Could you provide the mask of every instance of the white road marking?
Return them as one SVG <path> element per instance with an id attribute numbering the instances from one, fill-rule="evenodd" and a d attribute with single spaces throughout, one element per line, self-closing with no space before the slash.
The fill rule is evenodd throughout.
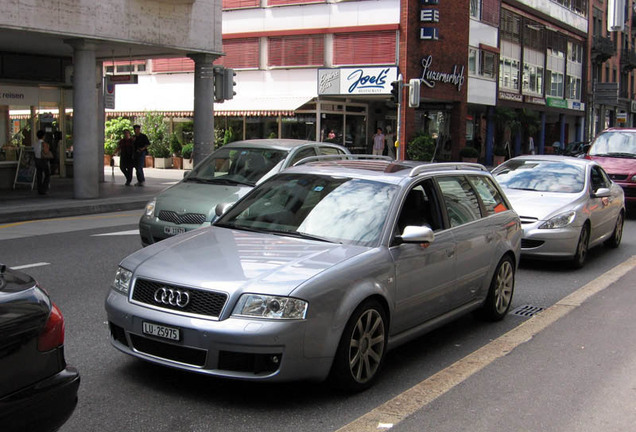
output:
<path id="1" fill-rule="evenodd" d="M 366 432 L 380 429 L 380 426 L 389 425 L 393 427 L 484 368 L 496 360 L 506 355 L 520 345 L 531 340 L 537 334 L 579 306 L 592 296 L 607 288 L 636 266 L 636 255 L 628 259 L 564 298 L 545 310 L 540 312 L 517 327 L 441 371 L 426 379 L 339 429 L 337 432 Z"/>
<path id="2" fill-rule="evenodd" d="M 135 235 L 139 235 L 139 230 L 137 229 L 133 229 L 135 230 L 131 230 L 115 232 L 99 234 L 94 234 L 90 236 L 116 236 Z"/>
<path id="3" fill-rule="evenodd" d="M 25 264 L 27 265 L 17 266 L 11 267 L 11 269 L 16 270 L 20 270 L 30 268 L 43 266 L 50 265 L 50 263 L 44 262 L 38 262 L 40 263 Z"/>

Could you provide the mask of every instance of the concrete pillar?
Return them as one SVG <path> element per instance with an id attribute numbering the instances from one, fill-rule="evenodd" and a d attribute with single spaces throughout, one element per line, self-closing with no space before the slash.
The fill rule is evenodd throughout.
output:
<path id="1" fill-rule="evenodd" d="M 0 147 L 10 143 L 12 132 L 10 128 L 9 106 L 2 105 L 0 108 Z"/>
<path id="2" fill-rule="evenodd" d="M 73 47 L 73 91 L 73 141 L 74 151 L 73 156 L 74 198 L 79 199 L 99 198 L 99 186 L 100 172 L 97 168 L 98 150 L 99 140 L 97 127 L 98 123 L 96 112 L 98 102 L 96 82 L 96 68 L 95 43 L 82 39 L 75 39 L 65 41 Z"/>
<path id="3" fill-rule="evenodd" d="M 104 167 L 103 163 L 104 157 L 105 129 L 105 118 L 104 95 L 104 86 L 103 63 L 102 61 L 96 63 L 96 82 L 98 83 L 97 96 L 97 110 L 96 114 L 97 122 L 97 130 L 98 134 L 97 138 L 98 148 L 97 167 L 99 178 L 99 182 L 104 182 Z"/>
<path id="4" fill-rule="evenodd" d="M 192 54 L 188 56 L 195 62 L 194 87 L 194 138 L 193 161 L 195 165 L 201 161 L 211 153 L 214 149 L 214 83 L 213 62 L 218 56 L 207 54 Z"/>

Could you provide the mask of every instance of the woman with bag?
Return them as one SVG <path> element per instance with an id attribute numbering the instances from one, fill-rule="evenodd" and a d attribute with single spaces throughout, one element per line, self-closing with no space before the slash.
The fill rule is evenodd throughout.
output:
<path id="1" fill-rule="evenodd" d="M 44 139 L 45 134 L 43 130 L 38 130 L 37 135 L 38 139 L 33 148 L 34 149 L 34 153 L 36 169 L 36 180 L 38 193 L 42 195 L 46 194 L 48 190 L 50 181 L 50 169 L 49 160 L 54 158 L 48 143 Z"/>

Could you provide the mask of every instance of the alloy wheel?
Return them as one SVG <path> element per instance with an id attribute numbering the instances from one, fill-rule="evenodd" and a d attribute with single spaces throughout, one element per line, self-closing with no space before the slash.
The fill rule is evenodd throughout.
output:
<path id="1" fill-rule="evenodd" d="M 374 309 L 368 309 L 361 315 L 356 323 L 352 333 L 349 345 L 349 367 L 353 378 L 359 383 L 365 383 L 374 377 L 381 363 L 383 357 L 385 346 L 385 328 L 384 321 L 380 313 Z"/>
<path id="2" fill-rule="evenodd" d="M 496 278 L 496 283 L 494 292 L 495 308 L 498 314 L 504 314 L 507 310 L 511 302 L 514 285 L 514 270 L 510 260 L 504 260 L 500 266 Z"/>

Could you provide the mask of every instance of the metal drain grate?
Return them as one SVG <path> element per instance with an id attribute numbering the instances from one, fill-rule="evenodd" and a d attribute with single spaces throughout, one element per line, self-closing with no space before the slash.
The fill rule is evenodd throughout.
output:
<path id="1" fill-rule="evenodd" d="M 544 310 L 544 308 L 536 306 L 528 305 L 524 305 L 517 308 L 511 312 L 512 314 L 525 317 L 531 317 L 540 312 Z"/>

